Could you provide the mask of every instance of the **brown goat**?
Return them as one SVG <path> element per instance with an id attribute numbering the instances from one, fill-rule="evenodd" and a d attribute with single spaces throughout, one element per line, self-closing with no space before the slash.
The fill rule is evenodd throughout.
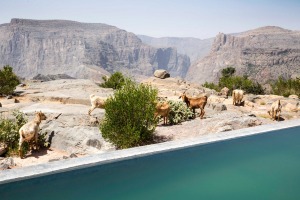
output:
<path id="1" fill-rule="evenodd" d="M 168 122 L 168 117 L 170 110 L 170 104 L 169 106 L 168 102 L 164 102 L 162 103 L 157 103 L 156 106 L 156 111 L 154 116 L 155 120 L 158 115 L 159 115 L 163 117 L 164 121 L 163 125 L 164 124 L 165 126 Z"/>
<path id="2" fill-rule="evenodd" d="M 202 120 L 205 113 L 204 109 L 206 104 L 207 104 L 207 101 L 208 97 L 206 95 L 202 97 L 194 98 L 190 98 L 186 96 L 185 92 L 180 96 L 178 97 L 183 99 L 182 100 L 186 103 L 187 107 L 188 107 L 193 110 L 194 116 L 195 119 L 196 117 L 195 110 L 196 108 L 200 108 L 201 111 L 200 116 L 200 117 Z"/>
<path id="3" fill-rule="evenodd" d="M 280 114 L 281 112 L 282 106 L 280 102 L 280 100 L 276 100 L 278 101 L 273 102 L 271 106 L 271 110 L 267 112 L 269 113 L 268 114 L 271 116 L 272 120 L 276 120 L 276 116 L 277 118 L 278 122 L 280 118 Z"/>

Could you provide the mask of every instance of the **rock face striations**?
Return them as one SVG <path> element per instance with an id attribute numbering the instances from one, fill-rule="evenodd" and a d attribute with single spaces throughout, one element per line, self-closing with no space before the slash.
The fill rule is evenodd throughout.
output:
<path id="1" fill-rule="evenodd" d="M 139 38 L 145 43 L 155 47 L 176 47 L 176 48 L 180 54 L 184 54 L 189 56 L 192 63 L 193 62 L 200 59 L 201 59 L 209 54 L 214 38 L 203 39 L 193 38 L 189 37 L 189 38 L 168 37 L 156 38 L 143 35 L 138 35 Z"/>
<path id="2" fill-rule="evenodd" d="M 120 71 L 134 75 L 142 75 L 151 76 L 156 69 L 164 69 L 170 72 L 171 76 L 185 76 L 187 72 L 190 62 L 188 56 L 178 54 L 176 48 L 155 48 L 142 43 L 142 42 L 136 35 L 106 24 L 82 23 L 72 21 L 56 20 L 40 20 L 12 19 L 10 23 L 0 25 L 0 66 L 9 65 L 13 67 L 15 72 L 20 76 L 30 78 L 38 74 L 66 74 L 72 77 L 81 78 L 87 78 L 100 81 L 102 76 L 115 71 Z"/>
<path id="3" fill-rule="evenodd" d="M 275 79 L 279 76 L 283 76 L 289 78 L 294 74 L 300 74 L 300 31 L 292 31 L 272 26 L 268 26 L 238 34 L 236 36 L 219 33 L 214 40 L 210 54 L 204 58 L 196 62 L 190 67 L 186 77 L 188 80 L 200 83 L 215 81 L 217 81 L 220 74 L 220 70 L 229 66 L 235 67 L 239 75 L 247 75 L 252 79 L 256 80 L 262 84 L 271 79 Z"/>

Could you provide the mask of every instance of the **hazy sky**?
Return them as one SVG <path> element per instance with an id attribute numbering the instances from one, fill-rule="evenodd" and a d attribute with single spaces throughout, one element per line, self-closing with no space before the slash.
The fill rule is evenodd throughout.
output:
<path id="1" fill-rule="evenodd" d="M 122 29 L 138 34 L 142 34 L 155 37 L 171 36 L 180 37 L 195 37 L 203 39 L 215 36 L 218 32 L 229 33 L 240 32 L 268 25 L 279 26 L 287 29 L 296 30 L 300 30 L 300 0 L 199 0 L 98 0 L 0 0 L 0 24 L 10 22 L 10 18 L 45 19 L 64 19 L 82 22 L 103 23 L 116 26 Z"/>

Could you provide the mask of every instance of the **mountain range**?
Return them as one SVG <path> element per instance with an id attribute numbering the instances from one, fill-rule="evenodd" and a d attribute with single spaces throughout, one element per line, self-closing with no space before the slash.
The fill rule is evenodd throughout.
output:
<path id="1" fill-rule="evenodd" d="M 163 48 L 156 48 L 143 43 L 135 34 L 125 31 L 113 26 L 97 23 L 82 23 L 73 21 L 57 20 L 40 20 L 18 19 L 12 19 L 10 23 L 0 25 L 0 66 L 8 65 L 12 66 L 16 74 L 22 77 L 30 78 L 39 74 L 66 74 L 73 77 L 80 78 L 88 78 L 94 80 L 101 80 L 103 75 L 107 75 L 116 71 L 121 71 L 131 76 L 140 75 L 151 76 L 156 69 L 166 69 L 173 76 L 179 76 L 184 77 L 190 65 L 190 60 L 188 56 L 179 54 L 176 49 L 171 47 Z"/>
<path id="2" fill-rule="evenodd" d="M 134 34 L 110 25 L 98 23 L 84 23 L 62 20 L 41 20 L 19 19 L 15 18 L 10 23 L 0 24 L 0 66 L 8 65 L 12 66 L 16 74 L 25 78 L 31 78 L 37 75 L 65 74 L 71 77 L 91 79 L 95 81 L 101 81 L 102 76 L 118 71 L 134 77 L 152 76 L 156 69 L 166 69 L 172 77 L 178 76 L 197 83 L 212 82 L 216 82 L 220 76 L 220 71 L 227 67 L 235 67 L 238 75 L 246 75 L 262 84 L 279 76 L 288 78 L 300 75 L 300 31 L 294 31 L 272 26 L 262 27 L 240 33 L 230 34 L 219 33 L 215 38 L 204 39 L 190 38 L 177 38 L 173 37 L 155 38 L 147 36 Z"/>
<path id="3" fill-rule="evenodd" d="M 273 26 L 267 26 L 233 35 L 229 34 L 219 33 L 215 38 L 210 53 L 202 59 L 195 62 L 190 66 L 187 74 L 186 79 L 200 83 L 209 82 L 216 82 L 220 76 L 220 71 L 227 67 L 235 67 L 238 75 L 246 75 L 251 79 L 264 84 L 281 76 L 285 78 L 289 78 L 297 76 L 300 77 L 300 31 L 293 31 Z"/>

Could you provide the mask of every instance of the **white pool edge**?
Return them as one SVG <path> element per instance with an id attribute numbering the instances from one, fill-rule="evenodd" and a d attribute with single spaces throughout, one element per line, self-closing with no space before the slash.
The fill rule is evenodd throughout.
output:
<path id="1" fill-rule="evenodd" d="M 148 155 L 191 147 L 210 143 L 238 138 L 253 135 L 294 127 L 300 126 L 300 119 L 292 120 L 281 122 L 264 125 L 242 129 L 231 131 L 211 134 L 197 137 L 198 138 L 191 138 L 184 140 L 173 141 L 161 143 L 127 149 L 108 152 L 77 158 L 67 159 L 20 168 L 0 171 L 0 185 L 6 183 L 18 181 L 31 178 L 53 174 L 99 165 L 123 160 L 136 158 Z"/>

